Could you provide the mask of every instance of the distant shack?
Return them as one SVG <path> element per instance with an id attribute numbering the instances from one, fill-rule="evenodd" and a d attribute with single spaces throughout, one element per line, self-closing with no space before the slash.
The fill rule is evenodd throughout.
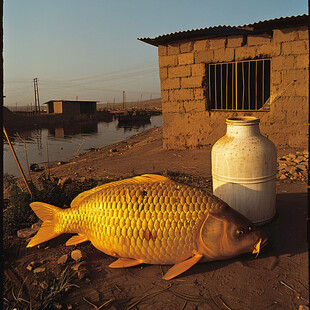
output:
<path id="1" fill-rule="evenodd" d="M 52 100 L 45 103 L 43 104 L 47 104 L 47 113 L 50 114 L 76 115 L 85 114 L 93 114 L 96 112 L 97 106 L 97 102 L 95 101 L 79 101 L 59 100 Z"/>

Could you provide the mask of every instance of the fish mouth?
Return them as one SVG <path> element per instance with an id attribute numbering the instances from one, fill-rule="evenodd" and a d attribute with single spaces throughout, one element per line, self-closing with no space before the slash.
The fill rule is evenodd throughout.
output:
<path id="1" fill-rule="evenodd" d="M 262 247 L 263 248 L 268 242 L 268 238 L 263 238 L 265 239 L 260 238 L 257 243 L 254 244 L 254 248 L 252 252 L 252 253 L 257 255 L 255 257 L 256 259 L 259 254 Z"/>

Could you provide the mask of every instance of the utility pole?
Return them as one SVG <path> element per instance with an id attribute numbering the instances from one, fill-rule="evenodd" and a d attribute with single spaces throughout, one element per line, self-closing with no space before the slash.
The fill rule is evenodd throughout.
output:
<path id="1" fill-rule="evenodd" d="M 39 97 L 38 82 L 38 78 L 34 78 L 34 84 L 35 100 L 35 113 L 39 113 L 40 115 L 40 108 Z"/>
<path id="2" fill-rule="evenodd" d="M 123 92 L 123 110 L 125 110 L 126 106 L 126 95 L 124 90 Z"/>

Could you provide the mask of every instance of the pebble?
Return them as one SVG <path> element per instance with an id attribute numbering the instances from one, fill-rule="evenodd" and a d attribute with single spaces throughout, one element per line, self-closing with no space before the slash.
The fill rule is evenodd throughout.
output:
<path id="1" fill-rule="evenodd" d="M 57 263 L 59 264 L 63 264 L 67 263 L 68 259 L 69 259 L 69 255 L 67 254 L 62 255 L 58 260 Z"/>
<path id="2" fill-rule="evenodd" d="M 46 281 L 44 281 L 39 284 L 39 285 L 43 290 L 47 289 L 48 285 Z"/>
<path id="3" fill-rule="evenodd" d="M 309 156 L 309 154 L 307 150 L 306 150 L 302 152 L 296 152 L 295 154 L 291 153 L 278 158 L 278 173 L 277 175 L 278 179 L 283 180 L 289 179 L 293 181 L 295 181 L 294 180 L 307 181 L 308 154 Z"/>
<path id="4" fill-rule="evenodd" d="M 81 251 L 77 249 L 75 251 L 74 249 L 71 253 L 71 258 L 76 261 L 78 261 L 82 259 L 83 257 L 83 255 Z"/>
<path id="5" fill-rule="evenodd" d="M 80 267 L 84 267 L 85 266 L 85 262 L 78 262 L 80 263 L 73 264 L 71 267 L 72 270 L 78 271 L 80 268 Z"/>
<path id="6" fill-rule="evenodd" d="M 45 272 L 46 268 L 44 267 L 37 267 L 39 268 L 35 268 L 33 271 L 33 273 L 38 273 Z"/>

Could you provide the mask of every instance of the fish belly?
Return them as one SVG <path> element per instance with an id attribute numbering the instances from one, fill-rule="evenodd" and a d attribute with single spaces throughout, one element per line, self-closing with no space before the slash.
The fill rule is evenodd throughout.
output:
<path id="1" fill-rule="evenodd" d="M 155 264 L 172 264 L 183 261 L 192 256 L 195 249 L 195 242 L 197 238 L 199 229 L 211 206 L 210 195 L 203 191 L 173 182 L 169 183 L 137 184 L 107 188 L 84 199 L 79 205 L 63 211 L 59 216 L 58 230 L 63 232 L 78 233 L 87 237 L 97 249 L 111 256 L 139 259 L 146 263 Z"/>

